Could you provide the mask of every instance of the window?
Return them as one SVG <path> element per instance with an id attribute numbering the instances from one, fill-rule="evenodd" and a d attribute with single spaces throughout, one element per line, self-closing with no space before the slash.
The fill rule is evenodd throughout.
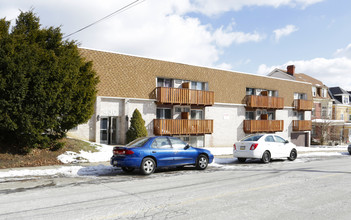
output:
<path id="1" fill-rule="evenodd" d="M 255 95 L 255 89 L 253 88 L 246 88 L 246 95 Z"/>
<path id="2" fill-rule="evenodd" d="M 342 120 L 344 120 L 344 115 L 345 114 L 341 113 L 340 118 Z"/>
<path id="3" fill-rule="evenodd" d="M 312 87 L 312 93 L 313 97 L 316 97 L 317 93 L 317 91 L 316 87 Z"/>
<path id="4" fill-rule="evenodd" d="M 304 93 L 294 93 L 294 99 L 299 99 L 306 100 L 307 99 L 307 95 Z"/>
<path id="5" fill-rule="evenodd" d="M 203 119 L 203 111 L 201 110 L 191 110 L 191 119 L 203 120 L 201 119 Z"/>
<path id="6" fill-rule="evenodd" d="M 149 137 L 143 137 L 139 138 L 127 144 L 125 147 L 140 147 L 144 145 L 144 143 L 146 143 L 149 139 Z"/>
<path id="7" fill-rule="evenodd" d="M 157 108 L 157 119 L 171 119 L 172 115 L 171 117 L 171 109 L 165 108 Z"/>
<path id="8" fill-rule="evenodd" d="M 277 91 L 269 90 L 268 91 L 268 96 L 277 97 Z"/>
<path id="9" fill-rule="evenodd" d="M 157 78 L 157 87 L 172 87 L 172 79 L 161 78 Z"/>
<path id="10" fill-rule="evenodd" d="M 254 120 L 254 112 L 252 111 L 246 111 L 245 115 L 245 119 L 248 120 Z"/>
<path id="11" fill-rule="evenodd" d="M 182 137 L 178 137 L 184 142 L 189 143 L 190 139 L 190 137 L 188 136 L 180 136 Z"/>
<path id="12" fill-rule="evenodd" d="M 327 89 L 323 88 L 322 91 L 322 97 L 325 98 L 327 97 Z"/>
<path id="13" fill-rule="evenodd" d="M 285 143 L 285 140 L 279 136 L 275 136 L 277 135 L 273 136 L 275 137 L 276 142 L 283 143 Z"/>
<path id="14" fill-rule="evenodd" d="M 180 149 L 184 149 L 186 145 L 183 141 L 177 138 L 169 138 L 173 148 Z"/>
<path id="15" fill-rule="evenodd" d="M 275 112 L 271 111 L 270 111 L 266 113 L 268 114 L 268 120 L 275 120 Z"/>
<path id="16" fill-rule="evenodd" d="M 304 112 L 298 112 L 298 120 L 304 120 Z"/>
<path id="17" fill-rule="evenodd" d="M 261 96 L 262 89 L 255 89 L 255 95 L 259 96 L 260 94 Z"/>
<path id="18" fill-rule="evenodd" d="M 257 141 L 264 135 L 251 135 L 247 137 L 246 137 L 240 141 Z"/>
<path id="19" fill-rule="evenodd" d="M 343 104 L 349 104 L 349 97 L 347 96 L 343 96 Z"/>
<path id="20" fill-rule="evenodd" d="M 270 90 L 255 88 L 246 88 L 246 95 L 255 95 L 260 96 L 258 95 L 269 96 L 278 97 L 278 91 L 274 90 Z"/>
<path id="21" fill-rule="evenodd" d="M 151 146 L 153 148 L 167 149 L 171 148 L 170 142 L 169 141 L 167 137 L 158 137 L 160 138 L 156 138 L 153 142 Z"/>
<path id="22" fill-rule="evenodd" d="M 265 138 L 265 142 L 275 142 L 273 136 L 270 135 Z"/>
<path id="23" fill-rule="evenodd" d="M 202 82 L 198 82 L 192 81 L 191 84 L 191 89 L 196 90 L 204 90 L 203 87 L 203 83 Z"/>

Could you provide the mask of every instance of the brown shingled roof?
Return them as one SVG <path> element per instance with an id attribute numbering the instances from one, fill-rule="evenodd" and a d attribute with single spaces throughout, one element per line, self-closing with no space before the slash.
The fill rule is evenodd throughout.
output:
<path id="1" fill-rule="evenodd" d="M 325 85 L 321 81 L 314 78 L 305 74 L 301 73 L 295 73 L 294 75 L 296 80 L 299 81 L 311 83 L 313 86 L 320 87 L 324 87 Z"/>
<path id="2" fill-rule="evenodd" d="M 279 96 L 284 97 L 286 105 L 292 105 L 294 96 L 294 92 L 305 93 L 311 98 L 311 84 L 299 83 L 292 81 L 272 78 L 250 74 L 246 74 L 184 64 L 139 57 L 95 50 L 79 48 L 81 54 L 88 61 L 93 61 L 93 67 L 99 77 L 100 81 L 98 85 L 98 96 L 122 97 L 131 98 L 154 99 L 153 93 L 156 87 L 156 77 L 179 79 L 193 81 L 208 82 L 209 90 L 214 92 L 215 102 L 224 103 L 233 103 L 242 104 L 246 93 L 246 88 L 257 88 L 275 90 L 279 92 Z"/>

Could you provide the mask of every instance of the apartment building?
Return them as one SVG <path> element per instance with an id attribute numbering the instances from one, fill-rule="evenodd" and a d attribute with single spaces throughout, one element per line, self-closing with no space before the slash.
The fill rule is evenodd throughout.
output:
<path id="1" fill-rule="evenodd" d="M 80 52 L 86 59 L 93 62 L 93 66 L 100 79 L 94 114 L 88 123 L 80 125 L 74 130 L 69 132 L 70 136 L 105 144 L 126 144 L 125 134 L 130 124 L 130 117 L 136 108 L 141 112 L 149 135 L 164 135 L 177 136 L 194 146 L 201 147 L 227 147 L 249 134 L 261 132 L 273 132 L 281 135 L 287 139 L 297 141 L 299 145 L 309 146 L 311 123 L 311 107 L 305 105 L 312 97 L 311 84 L 287 79 L 277 79 L 269 77 L 214 69 L 121 54 L 80 48 Z M 297 132 L 303 134 L 301 141 L 295 138 Z"/>

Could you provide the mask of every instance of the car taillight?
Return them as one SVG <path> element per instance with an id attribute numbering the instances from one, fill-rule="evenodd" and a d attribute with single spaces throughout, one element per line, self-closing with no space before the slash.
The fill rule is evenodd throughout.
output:
<path id="1" fill-rule="evenodd" d="M 130 155 L 135 153 L 131 150 L 120 149 L 114 148 L 113 151 L 113 155 Z"/>
<path id="2" fill-rule="evenodd" d="M 131 150 L 125 150 L 125 154 L 128 155 L 134 154 L 135 153 Z"/>
<path id="3" fill-rule="evenodd" d="M 259 143 L 254 143 L 256 144 L 252 144 L 250 148 L 250 150 L 255 150 L 257 148 L 258 144 Z"/>
<path id="4" fill-rule="evenodd" d="M 236 150 L 236 145 L 234 143 L 233 146 L 234 150 Z"/>

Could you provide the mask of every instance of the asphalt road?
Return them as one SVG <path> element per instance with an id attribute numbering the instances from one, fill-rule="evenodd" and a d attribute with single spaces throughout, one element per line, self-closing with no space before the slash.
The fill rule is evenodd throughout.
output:
<path id="1" fill-rule="evenodd" d="M 243 165 L 239 164 L 231 164 L 224 167 L 211 167 L 205 171 L 198 171 L 191 168 L 186 168 L 182 170 L 161 170 L 150 176 L 142 176 L 135 173 L 126 175 L 121 172 L 97 177 L 71 178 L 63 177 L 41 178 L 34 178 L 30 180 L 2 183 L 9 185 L 0 189 L 0 219 L 147 219 L 350 219 L 351 195 L 351 157 L 330 157 L 322 159 L 290 162 L 286 161 L 275 161 L 269 164 L 263 164 L 257 161 L 253 161 Z"/>

